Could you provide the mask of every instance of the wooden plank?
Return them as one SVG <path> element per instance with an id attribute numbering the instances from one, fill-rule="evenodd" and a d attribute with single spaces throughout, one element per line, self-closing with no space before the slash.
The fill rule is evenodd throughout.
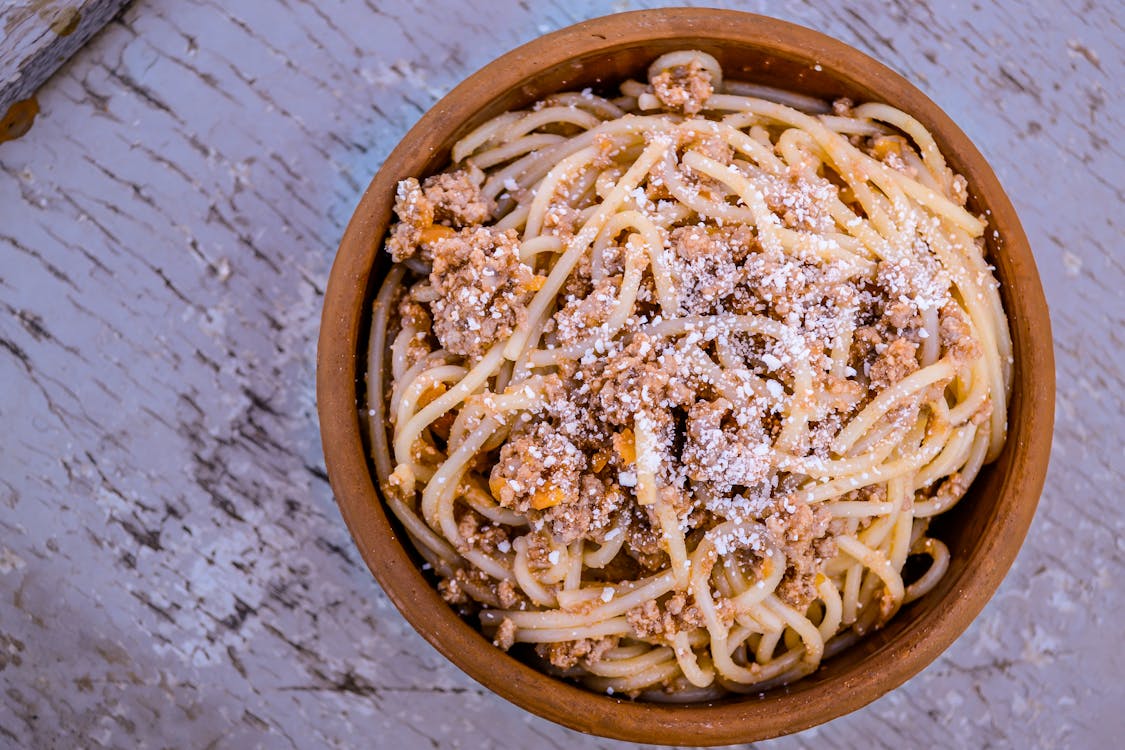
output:
<path id="1" fill-rule="evenodd" d="M 5 0 L 0 10 L 0 23 L 3 33 L 0 37 L 0 114 L 6 113 L 13 104 L 31 98 L 35 92 L 57 69 L 125 6 L 130 0 Z"/>

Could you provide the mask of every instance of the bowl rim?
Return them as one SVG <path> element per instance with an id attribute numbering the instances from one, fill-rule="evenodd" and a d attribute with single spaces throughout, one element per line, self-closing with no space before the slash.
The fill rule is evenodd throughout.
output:
<path id="1" fill-rule="evenodd" d="M 990 599 L 1013 562 L 1030 525 L 1045 480 L 1054 420 L 1055 373 L 1048 310 L 1031 250 L 1014 209 L 989 165 L 968 138 L 938 106 L 900 75 L 865 54 L 820 32 L 773 18 L 737 11 L 684 8 L 631 11 L 592 19 L 537 38 L 497 58 L 461 83 L 426 112 L 386 159 L 362 197 L 344 233 L 325 291 L 317 358 L 317 403 L 328 476 L 344 519 L 366 564 L 399 611 L 430 644 L 479 683 L 526 710 L 572 729 L 622 740 L 668 744 L 722 744 L 757 741 L 805 729 L 861 708 L 918 673 L 959 637 Z M 1009 424 L 1020 424 L 1022 440 L 1009 440 L 1013 468 L 1000 479 L 991 533 L 984 535 L 970 557 L 991 562 L 966 571 L 960 586 L 925 621 L 912 626 L 836 681 L 817 684 L 812 690 L 772 690 L 765 699 L 686 705 L 639 703 L 594 693 L 540 672 L 496 649 L 441 599 L 406 551 L 410 540 L 399 540 L 376 488 L 365 449 L 357 399 L 357 380 L 364 370 L 359 356 L 369 279 L 377 261 L 397 179 L 407 175 L 402 166 L 422 149 L 431 152 L 458 126 L 451 118 L 464 117 L 464 100 L 488 103 L 489 92 L 509 91 L 533 79 L 538 72 L 570 59 L 650 41 L 703 36 L 715 42 L 770 48 L 772 54 L 822 67 L 889 94 L 884 99 L 904 108 L 974 167 L 969 186 L 985 199 L 1004 254 L 1017 269 L 1003 282 L 1019 292 L 1006 305 L 1010 326 L 1022 326 L 1025 348 L 1017 354 L 1024 366 L 1021 397 L 1010 406 Z"/>

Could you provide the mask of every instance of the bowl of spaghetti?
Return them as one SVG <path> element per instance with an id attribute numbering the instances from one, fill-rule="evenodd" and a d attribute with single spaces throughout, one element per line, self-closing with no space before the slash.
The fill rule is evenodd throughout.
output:
<path id="1" fill-rule="evenodd" d="M 435 647 L 482 684 L 530 711 L 578 730 L 634 741 L 693 744 L 748 742 L 806 728 L 862 706 L 908 679 L 940 654 L 983 608 L 1014 559 L 1037 505 L 1049 456 L 1054 386 L 1049 318 L 1030 249 L 1010 203 L 987 163 L 945 114 L 900 76 L 848 46 L 801 27 L 744 13 L 679 9 L 619 14 L 570 27 L 516 49 L 469 78 L 436 105 L 392 152 L 368 188 L 343 238 L 326 293 L 318 357 L 318 406 L 329 475 L 343 515 L 367 564 L 400 611 Z"/>

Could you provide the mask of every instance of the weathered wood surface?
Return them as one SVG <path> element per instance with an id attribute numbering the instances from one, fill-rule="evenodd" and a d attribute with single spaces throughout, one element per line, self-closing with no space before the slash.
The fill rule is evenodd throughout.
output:
<path id="1" fill-rule="evenodd" d="M 51 74 L 126 5 L 129 0 L 2 0 L 0 6 L 0 116 L 13 104 L 30 97 Z"/>
<path id="2" fill-rule="evenodd" d="M 596 2 L 368 2 L 148 0 L 134 5 L 64 67 L 38 95 L 43 111 L 29 135 L 0 147 L 0 666 L 0 747 L 176 747 L 615 747 L 532 718 L 481 689 L 415 636 L 384 598 L 352 547 L 325 480 L 313 400 L 315 340 L 322 290 L 342 227 L 382 157 L 437 96 L 499 53 L 552 28 L 637 4 Z M 1119 5 L 1070 1 L 1052 6 L 810 0 L 788 4 L 738 3 L 826 31 L 881 58 L 921 86 L 961 124 L 993 164 L 1020 211 L 1038 259 L 1053 312 L 1059 387 L 1054 456 L 1041 508 L 1014 569 L 978 621 L 941 659 L 904 687 L 854 714 L 769 747 L 1090 747 L 1117 745 L 1125 729 L 1125 628 L 1122 387 L 1125 305 L 1122 242 L 1123 55 Z"/>

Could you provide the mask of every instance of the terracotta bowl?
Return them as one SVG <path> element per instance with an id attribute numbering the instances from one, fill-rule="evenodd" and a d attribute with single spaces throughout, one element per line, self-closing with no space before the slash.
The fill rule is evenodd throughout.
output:
<path id="1" fill-rule="evenodd" d="M 501 57 L 467 79 L 426 113 L 387 159 L 364 194 L 342 240 L 327 287 L 319 342 L 317 395 L 327 469 L 344 518 L 366 563 L 396 606 L 425 639 L 477 681 L 516 704 L 543 717 L 581 731 L 632 741 L 692 745 L 748 742 L 802 730 L 857 709 L 893 689 L 927 666 L 965 630 L 995 591 L 1015 557 L 1035 512 L 1047 468 L 1053 424 L 1054 368 L 1048 312 L 1032 253 L 1013 208 L 988 164 L 962 131 L 928 98 L 892 70 L 840 42 L 799 26 L 750 14 L 711 10 L 677 9 L 627 13 L 593 20 L 546 35 Z M 419 560 L 378 494 L 358 405 L 362 402 L 366 341 L 371 302 L 388 266 L 381 245 L 390 219 L 396 183 L 405 176 L 426 176 L 446 165 L 452 143 L 487 119 L 556 91 L 615 84 L 630 76 L 642 77 L 649 63 L 661 53 L 682 48 L 699 48 L 717 57 L 729 79 L 743 79 L 822 97 L 888 102 L 912 114 L 930 129 L 953 169 L 968 178 L 972 208 L 990 216 L 989 253 L 999 279 L 1014 343 L 1014 381 L 1008 441 L 1000 459 L 983 470 L 967 497 L 937 523 L 936 533 L 952 550 L 951 568 L 935 590 L 902 610 L 887 627 L 826 662 L 816 673 L 788 687 L 701 705 L 666 705 L 614 699 L 547 676 L 498 649 L 446 605 L 420 569 Z"/>

